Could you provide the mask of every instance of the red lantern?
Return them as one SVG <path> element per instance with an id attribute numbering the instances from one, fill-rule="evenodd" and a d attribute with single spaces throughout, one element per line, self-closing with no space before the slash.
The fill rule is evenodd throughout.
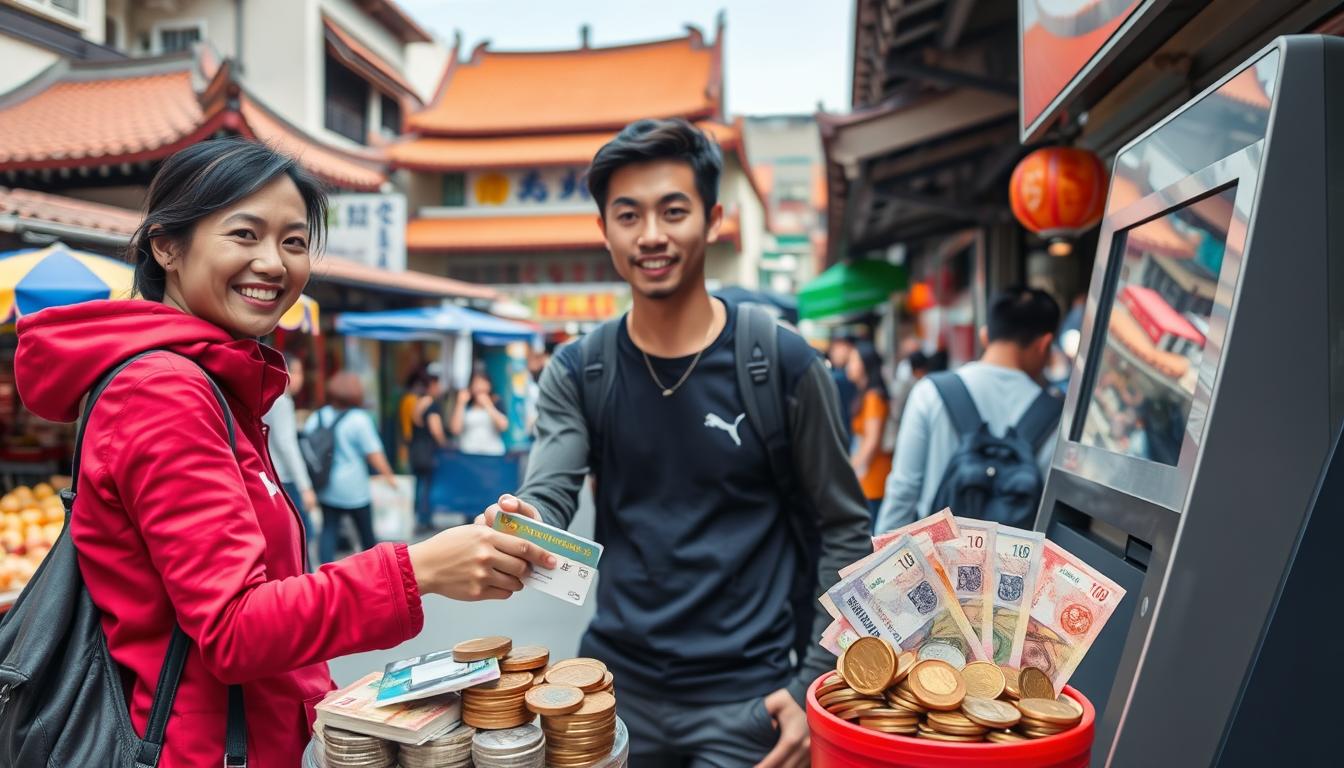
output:
<path id="1" fill-rule="evenodd" d="M 1026 228 L 1046 239 L 1075 237 L 1097 224 L 1103 215 L 1107 180 L 1107 172 L 1098 157 L 1089 151 L 1067 147 L 1046 147 L 1030 153 L 1015 168 L 1010 181 L 1010 201 L 1014 216 Z"/>

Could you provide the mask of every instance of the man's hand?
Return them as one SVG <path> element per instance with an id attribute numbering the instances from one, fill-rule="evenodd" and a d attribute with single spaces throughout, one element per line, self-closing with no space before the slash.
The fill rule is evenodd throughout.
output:
<path id="1" fill-rule="evenodd" d="M 487 508 L 483 514 L 477 516 L 474 522 L 479 525 L 484 525 L 488 527 L 493 527 L 495 518 L 500 510 L 541 521 L 541 516 L 534 506 L 530 505 L 511 495 L 505 494 L 500 497 L 498 502 Z"/>
<path id="2" fill-rule="evenodd" d="M 765 708 L 774 721 L 779 733 L 779 738 L 776 745 L 757 766 L 757 768 L 805 768 L 810 765 L 810 734 L 806 720 L 806 715 L 786 689 L 780 689 L 767 696 L 764 700 Z"/>

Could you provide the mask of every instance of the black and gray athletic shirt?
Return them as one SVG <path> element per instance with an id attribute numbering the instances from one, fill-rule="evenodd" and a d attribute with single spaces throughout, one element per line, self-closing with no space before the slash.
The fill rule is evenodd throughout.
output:
<path id="1" fill-rule="evenodd" d="M 721 703 L 761 696 L 787 686 L 800 701 L 806 684 L 835 662 L 820 646 L 810 650 L 800 670 L 790 660 L 794 622 L 789 597 L 798 557 L 762 442 L 750 425 L 738 391 L 734 358 L 735 309 L 730 306 L 728 323 L 675 394 L 665 398 L 621 320 L 615 383 L 604 408 L 600 456 L 596 457 L 596 537 L 605 549 L 600 566 L 596 615 L 582 643 L 582 653 L 607 662 L 622 687 L 639 694 L 666 696 L 683 703 Z M 812 497 L 822 532 L 821 590 L 834 583 L 839 568 L 870 553 L 867 508 L 843 446 L 843 426 L 832 381 L 823 361 L 798 335 L 779 330 L 779 367 L 788 397 L 791 444 L 801 489 Z M 548 522 L 564 527 L 572 520 L 589 462 L 588 430 L 582 415 L 581 351 L 576 343 L 561 350 L 541 377 L 536 441 L 520 497 L 536 506 Z M 649 359 L 664 388 L 678 382 L 693 359 Z M 813 635 L 818 637 L 830 617 L 819 611 Z"/>

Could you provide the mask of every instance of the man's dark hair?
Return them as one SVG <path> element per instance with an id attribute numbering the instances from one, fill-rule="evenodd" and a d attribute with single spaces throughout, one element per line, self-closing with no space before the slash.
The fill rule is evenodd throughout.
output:
<path id="1" fill-rule="evenodd" d="M 305 204 L 310 253 L 319 253 L 327 216 L 327 196 L 320 183 L 300 166 L 295 159 L 260 143 L 240 138 L 221 138 L 200 142 L 178 152 L 165 160 L 149 186 L 144 220 L 129 241 L 128 256 L 135 266 L 134 287 L 136 295 L 152 301 L 163 301 L 166 274 L 152 254 L 151 241 L 159 236 L 187 241 L 200 220 L 253 194 L 283 174 L 293 179 Z"/>
<path id="2" fill-rule="evenodd" d="M 1061 315 L 1057 302 L 1044 290 L 1018 286 L 1003 290 L 992 298 L 988 311 L 988 341 L 1010 341 L 1022 346 L 1028 346 L 1044 335 L 1054 333 L 1059 326 Z"/>
<path id="3" fill-rule="evenodd" d="M 660 160 L 674 160 L 685 162 L 694 172 L 696 189 L 705 207 L 706 222 L 710 210 L 717 204 L 719 179 L 722 171 L 722 154 L 716 143 L 685 119 L 642 119 L 627 125 L 620 133 L 597 152 L 586 174 L 589 190 L 601 213 L 605 215 L 610 178 L 617 170 L 629 165 Z"/>

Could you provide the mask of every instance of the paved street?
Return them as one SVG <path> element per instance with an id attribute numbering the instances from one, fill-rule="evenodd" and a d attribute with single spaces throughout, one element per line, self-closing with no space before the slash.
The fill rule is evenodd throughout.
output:
<path id="1" fill-rule="evenodd" d="M 516 644 L 543 644 L 551 650 L 553 658 L 567 658 L 576 655 L 581 634 L 594 612 L 595 590 L 584 607 L 578 608 L 536 591 L 527 589 L 506 601 L 463 603 L 432 595 L 424 600 L 425 628 L 419 636 L 392 649 L 351 655 L 333 660 L 330 665 L 334 681 L 340 686 L 347 685 L 371 671 L 380 670 L 389 662 L 432 651 L 447 648 L 462 640 L 486 635 L 501 634 L 513 638 Z M 585 489 L 578 514 L 571 531 L 585 537 L 593 536 L 594 512 L 590 493 Z"/>

